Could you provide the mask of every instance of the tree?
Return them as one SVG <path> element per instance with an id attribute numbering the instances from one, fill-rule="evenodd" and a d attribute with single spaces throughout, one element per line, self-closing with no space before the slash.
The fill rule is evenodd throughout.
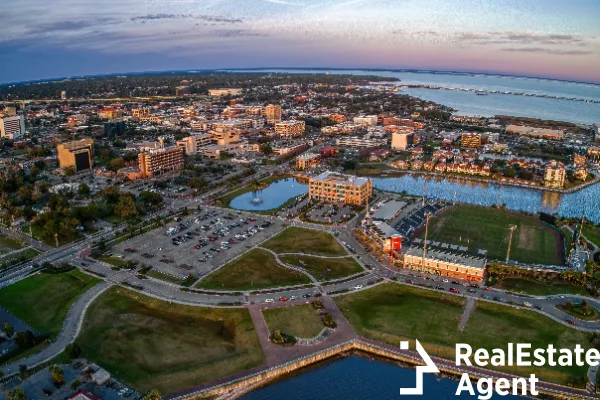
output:
<path id="1" fill-rule="evenodd" d="M 82 350 L 80 346 L 76 343 L 70 343 L 65 349 L 67 354 L 71 360 L 72 360 L 76 359 L 80 357 L 82 353 Z"/>
<path id="2" fill-rule="evenodd" d="M 142 400 L 159 400 L 161 399 L 161 395 L 159 391 L 157 389 L 153 389 L 142 398 Z"/>
<path id="3" fill-rule="evenodd" d="M 89 196 L 90 192 L 90 189 L 88 185 L 84 183 L 81 183 L 78 189 L 78 193 L 83 196 Z"/>
<path id="4" fill-rule="evenodd" d="M 269 143 L 264 143 L 260 145 L 260 150 L 263 154 L 268 155 L 272 154 L 273 153 L 273 149 Z"/>
<path id="5" fill-rule="evenodd" d="M 6 392 L 6 395 L 9 400 L 26 400 L 25 394 L 24 390 L 20 387 L 18 387 L 11 391 Z"/>
<path id="6" fill-rule="evenodd" d="M 115 158 L 109 162 L 107 168 L 112 171 L 116 171 L 124 167 L 125 166 L 125 162 L 123 158 Z"/>
<path id="7" fill-rule="evenodd" d="M 19 377 L 21 380 L 25 380 L 27 378 L 28 374 L 28 369 L 26 365 L 21 364 L 20 366 L 19 364 Z"/>
<path id="8" fill-rule="evenodd" d="M 7 321 L 4 325 L 4 329 L 5 333 L 8 338 L 12 338 L 15 332 L 13 326 L 9 323 Z"/>
<path id="9" fill-rule="evenodd" d="M 127 195 L 123 195 L 120 199 L 115 208 L 115 214 L 121 218 L 130 218 L 135 216 L 138 214 L 135 202 L 132 197 Z"/>
<path id="10" fill-rule="evenodd" d="M 61 385 L 65 383 L 65 379 L 63 370 L 59 367 L 57 365 L 53 365 L 49 367 L 49 370 L 51 374 L 53 382 L 56 386 Z"/>
<path id="11" fill-rule="evenodd" d="M 75 168 L 71 166 L 67 167 L 66 166 L 63 170 L 65 176 L 74 176 L 76 172 Z"/>

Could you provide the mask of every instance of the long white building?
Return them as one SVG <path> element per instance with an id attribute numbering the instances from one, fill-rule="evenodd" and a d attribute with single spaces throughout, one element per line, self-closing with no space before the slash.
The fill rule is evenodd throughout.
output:
<path id="1" fill-rule="evenodd" d="M 23 136 L 25 132 L 25 126 L 24 117 L 21 115 L 15 115 L 11 116 L 5 116 L 0 118 L 0 138 L 11 139 L 15 139 L 19 138 Z"/>

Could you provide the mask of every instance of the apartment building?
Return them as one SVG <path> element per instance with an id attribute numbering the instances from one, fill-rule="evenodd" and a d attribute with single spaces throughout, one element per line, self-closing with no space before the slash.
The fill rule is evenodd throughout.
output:
<path id="1" fill-rule="evenodd" d="M 99 111 L 98 114 L 99 118 L 106 119 L 115 119 L 120 118 L 123 114 L 121 110 L 111 107 L 107 108 L 105 108 Z"/>
<path id="2" fill-rule="evenodd" d="M 281 122 L 282 118 L 282 110 L 280 105 L 276 105 L 270 104 L 264 107 L 264 115 L 267 120 L 268 123 L 273 124 L 278 123 L 276 122 Z"/>
<path id="3" fill-rule="evenodd" d="M 209 95 L 214 97 L 218 97 L 230 95 L 233 96 L 238 95 L 242 93 L 242 88 L 221 88 L 217 89 L 209 89 Z"/>
<path id="4" fill-rule="evenodd" d="M 59 144 L 57 146 L 57 157 L 60 168 L 64 168 L 73 167 L 76 172 L 92 169 L 93 165 L 93 147 L 94 143 L 93 139 L 84 139 L 76 141 Z"/>
<path id="5" fill-rule="evenodd" d="M 215 138 L 212 134 L 204 133 L 196 133 L 182 139 L 176 142 L 177 146 L 183 149 L 184 153 L 187 155 L 195 155 L 201 153 L 203 147 L 207 146 L 212 144 Z"/>
<path id="6" fill-rule="evenodd" d="M 183 149 L 177 146 L 171 146 L 173 147 L 159 148 L 138 154 L 138 161 L 140 173 L 144 178 L 148 178 L 159 175 L 171 172 L 181 171 L 184 166 L 183 153 Z"/>
<path id="7" fill-rule="evenodd" d="M 378 119 L 377 115 L 372 115 L 368 116 L 362 116 L 354 117 L 352 121 L 356 124 L 361 124 L 370 126 L 374 126 L 377 125 Z"/>
<path id="8" fill-rule="evenodd" d="M 288 121 L 280 122 L 275 124 L 275 133 L 282 137 L 294 137 L 301 136 L 305 134 L 305 121 L 297 121 Z"/>
<path id="9" fill-rule="evenodd" d="M 136 108 L 131 111 L 133 117 L 138 119 L 147 118 L 150 116 L 150 110 L 147 108 Z"/>
<path id="10" fill-rule="evenodd" d="M 510 125 L 506 127 L 506 133 L 517 134 L 523 136 L 553 140 L 562 140 L 564 136 L 564 131 L 526 126 L 514 125 Z"/>
<path id="11" fill-rule="evenodd" d="M 474 133 L 463 133 L 461 136 L 461 147 L 466 148 L 474 149 L 478 149 L 481 147 L 482 143 L 482 137 L 480 134 Z"/>
<path id="12" fill-rule="evenodd" d="M 563 188 L 565 183 L 566 171 L 564 163 L 554 160 L 548 162 L 545 166 L 544 175 L 544 186 L 552 188 Z"/>
<path id="13" fill-rule="evenodd" d="M 392 132 L 392 138 L 391 149 L 401 151 L 406 151 L 409 146 L 413 144 L 414 136 L 415 135 L 411 132 L 402 131 Z"/>
<path id="14" fill-rule="evenodd" d="M 310 178 L 309 185 L 309 198 L 328 202 L 344 204 L 361 205 L 366 204 L 372 195 L 372 182 L 370 179 L 336 173 L 331 171 L 327 171 L 317 176 Z"/>
<path id="15" fill-rule="evenodd" d="M 587 153 L 588 158 L 594 161 L 595 162 L 600 162 L 600 147 L 591 146 L 593 147 L 589 147 Z"/>
<path id="16" fill-rule="evenodd" d="M 336 144 L 339 146 L 364 148 L 379 147 L 383 146 L 387 144 L 387 139 L 377 138 L 371 138 L 355 136 L 351 137 L 340 138 L 336 139 Z"/>
<path id="17" fill-rule="evenodd" d="M 0 114 L 0 138 L 11 139 L 15 139 L 19 138 L 23 136 L 25 132 L 25 123 L 23 115 L 8 115 L 6 114 Z"/>
<path id="18" fill-rule="evenodd" d="M 482 283 L 487 261 L 485 258 L 481 258 L 434 249 L 428 249 L 424 256 L 423 248 L 414 246 L 410 246 L 404 254 L 404 267 L 409 269 L 438 275 L 451 278 L 456 278 L 478 283 Z"/>
<path id="19" fill-rule="evenodd" d="M 312 153 L 306 153 L 301 155 L 296 158 L 296 168 L 299 170 L 304 170 L 313 168 L 317 167 L 320 163 L 320 154 Z"/>

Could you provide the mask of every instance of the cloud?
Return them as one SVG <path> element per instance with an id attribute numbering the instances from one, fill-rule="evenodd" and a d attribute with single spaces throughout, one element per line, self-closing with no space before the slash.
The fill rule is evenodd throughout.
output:
<path id="1" fill-rule="evenodd" d="M 516 52 L 537 53 L 541 53 L 557 55 L 589 55 L 594 53 L 593 51 L 575 50 L 563 50 L 551 49 L 536 47 L 530 47 L 528 48 L 502 48 L 502 51 L 509 52 Z"/>
<path id="2" fill-rule="evenodd" d="M 231 24 L 242 23 L 244 20 L 237 18 L 231 18 L 220 16 L 205 15 L 177 14 L 150 14 L 152 15 L 147 15 L 131 17 L 130 20 L 134 22 L 138 22 L 145 23 L 149 21 L 169 20 L 178 19 L 192 19 L 199 20 L 207 22 L 220 23 Z"/>

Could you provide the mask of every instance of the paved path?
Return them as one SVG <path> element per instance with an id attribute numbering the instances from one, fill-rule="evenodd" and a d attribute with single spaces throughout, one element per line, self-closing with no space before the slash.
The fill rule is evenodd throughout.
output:
<path id="1" fill-rule="evenodd" d="M 473 311 L 475 309 L 476 301 L 473 297 L 469 297 L 466 302 L 464 309 L 458 328 L 459 332 L 464 330 Z"/>
<path id="2" fill-rule="evenodd" d="M 314 284 L 319 284 L 319 281 L 313 276 L 305 270 L 302 268 L 298 267 L 285 263 L 279 259 L 279 254 L 278 254 L 273 251 L 269 249 L 258 246 L 257 248 L 268 252 L 273 255 L 277 264 L 285 268 L 294 270 L 308 276 Z"/>
<path id="3" fill-rule="evenodd" d="M 0 367 L 0 369 L 6 376 L 18 373 L 20 365 L 26 365 L 29 369 L 49 360 L 60 354 L 65 348 L 69 344 L 78 336 L 86 312 L 90 304 L 102 293 L 112 285 L 107 282 L 101 282 L 80 296 L 71 307 L 68 312 L 61 331 L 54 341 L 40 352 L 10 364 Z"/>

